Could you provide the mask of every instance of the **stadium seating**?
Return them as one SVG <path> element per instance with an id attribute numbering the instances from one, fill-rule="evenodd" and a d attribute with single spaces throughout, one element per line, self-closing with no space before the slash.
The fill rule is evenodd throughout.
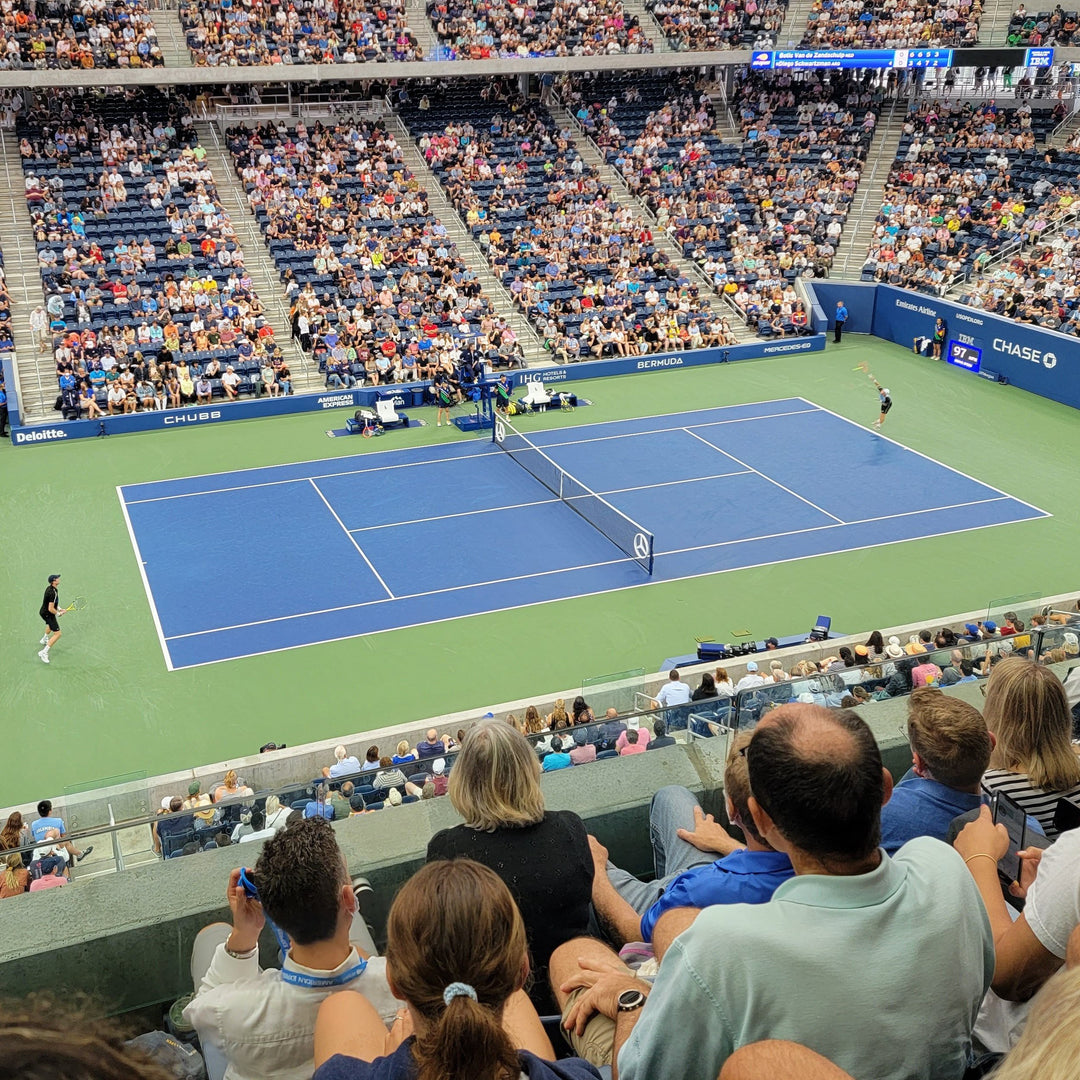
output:
<path id="1" fill-rule="evenodd" d="M 775 43 L 788 6 L 788 0 L 730 0 L 726 3 L 702 3 L 698 0 L 645 0 L 645 7 L 658 21 L 669 43 L 679 51 L 732 49 L 739 48 L 771 48 Z"/>
<path id="2" fill-rule="evenodd" d="M 570 147 L 545 107 L 521 100 L 510 86 L 492 81 L 478 100 L 471 85 L 448 83 L 429 98 L 427 110 L 408 102 L 400 110 L 406 125 L 515 302 L 534 322 L 547 348 L 563 361 L 704 346 L 694 327 L 707 326 L 713 314 L 697 289 L 653 244 L 652 230 L 640 215 L 618 201 L 591 167 Z"/>
<path id="3" fill-rule="evenodd" d="M 535 0 L 531 3 L 509 3 L 505 0 L 428 0 L 427 11 L 442 47 L 440 58 L 481 59 L 500 56 L 591 55 L 652 52 L 653 46 L 642 30 L 636 17 L 627 13 L 619 0 L 590 0 L 585 4 L 561 5 L 552 0 Z"/>
<path id="4" fill-rule="evenodd" d="M 19 0 L 5 7 L 0 33 L 0 69 L 48 69 L 134 68 L 162 66 L 164 62 L 148 4 L 138 0 L 120 0 L 107 4 L 100 1 L 82 4 L 54 3 L 40 6 L 27 0 Z"/>
<path id="5" fill-rule="evenodd" d="M 331 363 L 333 386 L 361 379 L 374 385 L 431 378 L 438 366 L 452 373 L 465 351 L 494 365 L 514 351 L 513 331 L 496 316 L 487 297 L 428 206 L 427 193 L 401 161 L 395 138 L 381 125 L 363 124 L 331 128 L 302 126 L 283 133 L 271 126 L 252 132 L 242 128 L 227 133 L 229 148 L 273 257 L 296 307 L 309 319 L 313 350 L 323 370 Z M 290 174 L 287 183 L 274 176 L 271 163 L 283 163 Z"/>
<path id="6" fill-rule="evenodd" d="M 814 0 L 800 44 L 804 48 L 867 49 L 914 47 L 968 47 L 977 43 L 982 0 L 916 0 L 912 3 L 899 4 L 892 0 Z"/>
<path id="7" fill-rule="evenodd" d="M 573 84 L 572 96 L 577 115 L 613 164 L 672 236 L 762 337 L 805 331 L 806 317 L 792 284 L 797 277 L 827 275 L 856 188 L 876 120 L 877 103 L 871 90 L 851 81 L 826 84 L 811 77 L 798 82 L 761 74 L 742 81 L 736 103 L 744 139 L 742 143 L 724 142 L 717 136 L 711 102 L 695 93 L 691 80 L 621 74 Z"/>
<path id="8" fill-rule="evenodd" d="M 1073 43 L 1075 34 L 1080 22 L 1080 13 L 1075 9 L 1064 10 L 1057 4 L 1053 10 L 1043 10 L 1028 12 L 1024 4 L 1020 4 L 1011 16 L 1007 32 L 1007 44 L 1011 46 L 1067 46 Z"/>
<path id="9" fill-rule="evenodd" d="M 408 24 L 404 0 L 391 0 L 377 5 L 358 0 L 346 5 L 325 5 L 302 1 L 285 7 L 262 0 L 237 5 L 231 0 L 212 0 L 208 3 L 182 0 L 179 13 L 189 49 L 196 66 L 256 66 L 301 63 L 323 64 L 388 60 L 422 60 L 422 51 Z"/>
<path id="10" fill-rule="evenodd" d="M 87 401 L 74 401 L 81 388 L 92 388 L 98 408 L 125 412 L 195 402 L 198 377 L 206 370 L 213 397 L 228 397 L 229 366 L 239 378 L 237 392 L 251 391 L 262 367 L 272 359 L 273 339 L 249 280 L 230 220 L 221 205 L 204 155 L 180 101 L 151 90 L 77 99 L 84 122 L 78 130 L 56 119 L 70 102 L 57 99 L 19 123 L 26 188 L 65 409 L 92 410 Z M 110 404 L 107 392 L 118 383 L 130 391 L 127 398 Z"/>
<path id="11" fill-rule="evenodd" d="M 1058 199 L 1050 187 L 1036 194 L 1036 186 L 1043 174 L 1045 151 L 1038 148 L 1054 122 L 1050 112 L 1033 112 L 1028 104 L 1004 110 L 991 100 L 979 106 L 924 103 L 910 115 L 884 190 L 883 202 L 862 274 L 863 280 L 901 285 L 937 294 L 981 269 L 1005 246 L 1026 238 L 1033 209 L 1048 198 Z"/>

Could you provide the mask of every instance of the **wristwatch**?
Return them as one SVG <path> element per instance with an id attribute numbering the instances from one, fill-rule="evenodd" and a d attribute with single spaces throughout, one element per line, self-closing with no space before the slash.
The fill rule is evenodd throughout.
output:
<path id="1" fill-rule="evenodd" d="M 617 1000 L 617 1008 L 619 1012 L 632 1012 L 642 1007 L 647 1000 L 647 996 L 639 989 L 630 988 L 620 993 Z"/>

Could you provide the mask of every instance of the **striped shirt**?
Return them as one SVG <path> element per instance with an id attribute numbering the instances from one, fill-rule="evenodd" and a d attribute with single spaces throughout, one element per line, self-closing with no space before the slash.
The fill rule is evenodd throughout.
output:
<path id="1" fill-rule="evenodd" d="M 1080 783 L 1066 789 L 1050 791 L 1033 786 L 1026 774 L 999 769 L 990 769 L 983 775 L 982 788 L 988 794 L 1001 791 L 1018 803 L 1028 814 L 1036 819 L 1042 827 L 1048 839 L 1056 839 L 1058 832 L 1054 825 L 1054 815 L 1059 798 L 1080 799 Z"/>

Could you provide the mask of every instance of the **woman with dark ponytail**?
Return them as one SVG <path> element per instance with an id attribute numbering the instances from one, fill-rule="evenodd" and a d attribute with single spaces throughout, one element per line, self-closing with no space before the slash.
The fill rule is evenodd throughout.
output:
<path id="1" fill-rule="evenodd" d="M 491 869 L 469 859 L 427 863 L 399 892 L 390 911 L 386 953 L 387 977 L 393 994 L 406 1004 L 389 1033 L 372 1005 L 358 993 L 343 991 L 329 997 L 320 1009 L 315 1034 L 315 1080 L 520 1080 L 596 1080 L 600 1073 L 579 1057 L 553 1062 L 554 1054 L 535 1009 L 522 989 L 529 975 L 527 943 L 523 921 L 506 885 Z"/>

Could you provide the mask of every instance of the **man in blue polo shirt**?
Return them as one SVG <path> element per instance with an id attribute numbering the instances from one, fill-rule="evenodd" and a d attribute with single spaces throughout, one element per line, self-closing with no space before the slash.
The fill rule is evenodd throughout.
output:
<path id="1" fill-rule="evenodd" d="M 750 790 L 745 757 L 740 753 L 750 740 L 750 733 L 745 733 L 732 742 L 724 774 L 725 805 L 729 820 L 743 830 L 747 844 L 741 844 L 709 815 L 705 815 L 690 791 L 676 786 L 662 788 L 654 798 L 650 814 L 650 829 L 653 839 L 656 880 L 646 883 L 607 862 L 607 852 L 593 837 L 589 838 L 594 857 L 593 905 L 604 931 L 619 945 L 634 941 L 652 942 L 653 929 L 662 914 L 676 908 L 702 909 L 716 904 L 763 903 L 769 901 L 777 887 L 795 874 L 789 857 L 772 849 L 758 834 L 748 809 Z"/>
<path id="2" fill-rule="evenodd" d="M 981 714 L 974 706 L 931 687 L 917 687 L 908 698 L 907 736 L 912 747 L 913 767 L 895 787 L 881 814 L 882 846 L 891 856 L 914 837 L 927 836 L 946 841 L 954 818 L 979 808 L 982 803 L 980 781 L 988 765 L 994 743 Z M 1041 837 L 1044 831 L 1033 818 L 1028 817 L 1028 829 Z"/>
<path id="3" fill-rule="evenodd" d="M 843 329 L 848 317 L 848 310 L 842 300 L 838 300 L 834 320 L 834 343 L 840 343 Z"/>

